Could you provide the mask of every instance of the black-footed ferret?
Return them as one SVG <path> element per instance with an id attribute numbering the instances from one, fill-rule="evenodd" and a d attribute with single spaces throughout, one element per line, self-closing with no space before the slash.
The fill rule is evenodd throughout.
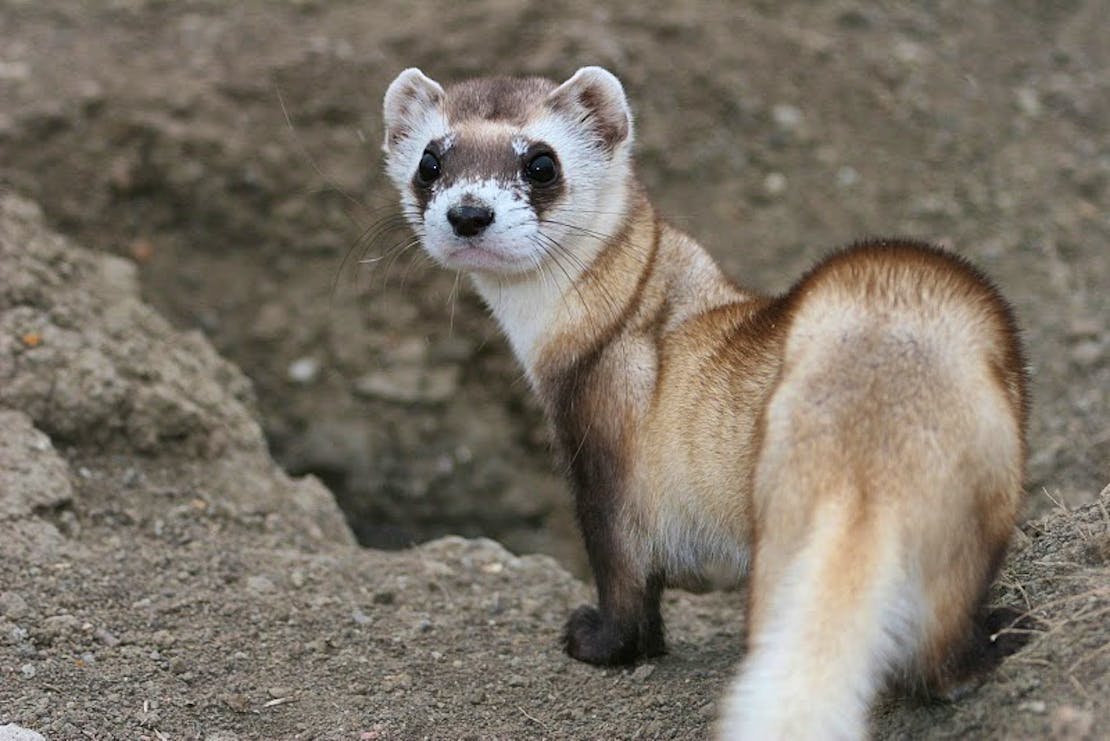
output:
<path id="1" fill-rule="evenodd" d="M 661 221 L 632 173 L 632 118 L 620 81 L 604 69 L 587 66 L 561 85 L 545 79 L 481 78 L 444 88 L 414 68 L 404 71 L 389 87 L 384 102 L 386 169 L 429 256 L 450 269 L 466 271 L 505 332 L 557 434 L 597 587 L 598 607 L 582 606 L 569 617 L 564 640 L 569 655 L 593 664 L 621 664 L 664 652 L 661 590 L 724 565 L 749 578 L 746 657 L 722 707 L 719 735 L 746 739 L 859 738 L 867 734 L 869 708 L 877 692 L 892 681 L 943 689 L 970 671 L 967 657 L 982 647 L 981 607 L 1014 528 L 1022 496 L 1026 403 L 1022 353 L 1011 309 L 987 280 L 966 262 L 935 248 L 905 241 L 872 241 L 836 252 L 776 299 L 754 295 L 727 279 L 700 245 Z"/>

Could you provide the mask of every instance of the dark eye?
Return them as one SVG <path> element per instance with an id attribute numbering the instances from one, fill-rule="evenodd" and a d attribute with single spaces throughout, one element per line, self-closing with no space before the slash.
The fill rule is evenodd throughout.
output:
<path id="1" fill-rule="evenodd" d="M 542 185 L 551 183 L 556 179 L 558 172 L 556 161 L 550 154 L 538 154 L 531 159 L 527 164 L 525 168 L 525 173 L 527 178 L 534 183 Z"/>
<path id="2" fill-rule="evenodd" d="M 440 176 L 441 170 L 439 159 L 431 151 L 425 151 L 419 163 L 417 174 L 417 180 L 420 185 L 424 186 L 428 186 Z"/>

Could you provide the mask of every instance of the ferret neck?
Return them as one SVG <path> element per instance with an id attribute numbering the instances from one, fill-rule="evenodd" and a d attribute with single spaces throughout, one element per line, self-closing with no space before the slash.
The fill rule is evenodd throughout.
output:
<path id="1" fill-rule="evenodd" d="M 575 345 L 587 345 L 615 322 L 632 299 L 641 274 L 645 269 L 655 227 L 654 210 L 638 187 L 629 188 L 623 209 L 611 212 L 622 216 L 614 216 L 609 224 L 592 224 L 591 231 L 615 236 L 604 241 L 585 235 L 570 238 L 563 243 L 564 252 L 574 255 L 574 259 L 550 259 L 542 270 L 520 276 L 497 276 L 479 273 L 472 274 L 473 283 L 502 328 L 531 383 L 535 386 L 537 366 L 549 344 L 570 338 Z"/>

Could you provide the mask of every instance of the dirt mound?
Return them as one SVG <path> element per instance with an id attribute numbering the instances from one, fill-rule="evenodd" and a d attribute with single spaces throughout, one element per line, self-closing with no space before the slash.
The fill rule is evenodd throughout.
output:
<path id="1" fill-rule="evenodd" d="M 398 554 L 359 549 L 351 539 L 328 492 L 312 479 L 291 480 L 270 460 L 250 413 L 250 385 L 198 335 L 174 331 L 137 298 L 131 267 L 117 259 L 76 248 L 43 227 L 36 209 L 26 201 L 3 196 L 0 200 L 0 337 L 0 477 L 0 738 L 17 738 L 18 728 L 38 730 L 49 738 L 533 738 L 693 738 L 706 736 L 720 695 L 740 658 L 741 598 L 734 594 L 668 594 L 663 611 L 670 627 L 670 655 L 632 670 L 601 670 L 566 659 L 556 641 L 567 612 L 593 595 L 548 556 L 517 557 L 492 541 L 449 537 Z M 1046 628 L 972 694 L 955 704 L 924 707 L 894 699 L 882 705 L 877 720 L 880 735 L 1090 738 L 1110 721 L 1106 612 L 1110 607 L 1110 486 L 1096 503 L 1027 525 L 1003 573 L 998 598 L 1027 606 Z M 68 413 L 60 417 L 50 395 L 64 401 Z M 40 379 L 64 379 L 68 390 Z"/>
<path id="2" fill-rule="evenodd" d="M 200 332 L 179 333 L 139 299 L 134 264 L 116 257 L 74 249 L 61 237 L 44 230 L 39 209 L 25 200 L 0 194 L 0 263 L 5 267 L 0 287 L 0 406 L 19 410 L 73 458 L 88 459 L 79 469 L 87 492 L 99 491 L 103 506 L 135 521 L 158 509 L 141 490 L 157 485 L 163 497 L 192 500 L 197 506 L 228 507 L 236 517 L 283 520 L 297 539 L 343 542 L 351 537 L 328 491 L 312 478 L 291 482 L 270 460 L 260 426 L 252 415 L 253 393 L 249 382 L 238 369 L 218 356 Z M 48 510 L 64 521 L 73 521 L 69 499 L 55 488 L 30 479 L 18 489 L 41 493 L 28 504 L 35 511 Z M 13 431 L 25 427 L 19 416 L 11 418 Z"/>

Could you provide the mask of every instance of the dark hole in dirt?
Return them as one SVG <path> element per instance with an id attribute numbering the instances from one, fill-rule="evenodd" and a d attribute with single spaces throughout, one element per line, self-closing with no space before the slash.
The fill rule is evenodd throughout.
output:
<path id="1" fill-rule="evenodd" d="M 365 511 L 368 505 L 372 505 L 372 499 L 367 495 L 360 496 L 351 491 L 348 482 L 350 470 L 340 467 L 301 468 L 293 466 L 287 468 L 287 472 L 294 476 L 313 475 L 320 479 L 334 495 L 351 529 L 360 545 L 367 547 L 388 550 L 401 550 L 417 544 L 421 539 L 412 529 L 389 522 L 388 517 L 381 513 L 372 514 Z"/>

